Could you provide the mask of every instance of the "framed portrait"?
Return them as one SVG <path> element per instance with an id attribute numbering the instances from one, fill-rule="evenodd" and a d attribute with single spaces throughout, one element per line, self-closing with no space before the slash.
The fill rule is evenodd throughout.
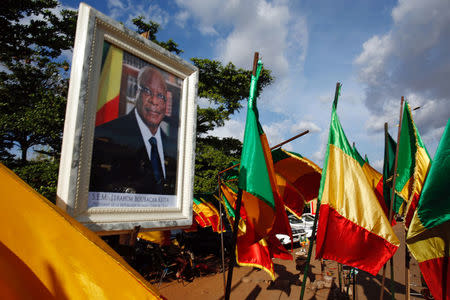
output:
<path id="1" fill-rule="evenodd" d="M 144 229 L 160 230 L 187 227 L 192 224 L 192 208 L 195 150 L 196 103 L 198 79 L 198 71 L 196 67 L 85 4 L 80 3 L 69 89 L 57 191 L 57 204 L 89 229 L 105 234 L 131 230 L 137 225 Z"/>

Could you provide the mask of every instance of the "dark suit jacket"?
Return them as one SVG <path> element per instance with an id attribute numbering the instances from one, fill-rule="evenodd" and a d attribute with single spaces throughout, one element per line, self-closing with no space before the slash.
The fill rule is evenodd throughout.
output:
<path id="1" fill-rule="evenodd" d="M 169 137 L 161 131 L 162 140 L 164 152 L 164 163 L 166 175 L 165 179 L 162 184 L 157 184 L 153 172 L 152 168 L 133 109 L 129 114 L 101 125 L 95 128 L 90 184 L 89 191 L 106 192 L 150 194 L 165 194 L 174 195 L 176 186 L 177 142 L 176 137 Z"/>

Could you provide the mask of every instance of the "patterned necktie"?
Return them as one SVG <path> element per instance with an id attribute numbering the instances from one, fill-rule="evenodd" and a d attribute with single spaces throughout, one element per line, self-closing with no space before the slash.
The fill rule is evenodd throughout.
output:
<path id="1" fill-rule="evenodd" d="M 159 184 L 162 182 L 163 174 L 160 157 L 158 153 L 157 142 L 156 138 L 152 136 L 149 140 L 149 141 L 151 145 L 151 162 L 153 170 L 154 175 L 157 183 Z"/>

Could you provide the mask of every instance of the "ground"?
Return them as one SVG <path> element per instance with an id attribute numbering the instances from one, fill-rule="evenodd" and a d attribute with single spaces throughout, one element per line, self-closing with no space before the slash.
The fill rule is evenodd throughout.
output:
<path id="1" fill-rule="evenodd" d="M 300 246 L 293 250 L 294 261 L 274 259 L 275 279 L 272 283 L 270 276 L 265 272 L 255 268 L 247 267 L 234 267 L 233 276 L 230 299 L 261 299 L 300 299 L 301 284 L 303 277 L 302 271 L 304 263 L 304 255 L 300 250 Z M 163 281 L 160 285 L 154 283 L 155 287 L 159 287 L 160 293 L 168 299 L 198 300 L 202 299 L 223 299 L 225 282 L 224 276 L 220 269 L 220 259 L 216 258 L 215 264 L 218 265 L 218 273 L 196 277 L 191 282 L 185 281 Z M 344 286 L 342 293 L 339 288 L 338 267 L 337 262 L 329 261 L 323 261 L 323 271 L 320 270 L 321 263 L 317 260 L 312 260 L 311 275 L 305 290 L 304 299 L 352 299 L 353 289 L 351 285 L 348 290 Z M 394 256 L 394 275 L 395 299 L 400 300 L 405 299 L 405 255 L 403 222 L 395 225 L 394 230 L 402 243 Z M 379 299 L 382 276 L 382 269 L 376 277 L 360 270 L 356 276 L 356 299 L 361 300 Z M 420 271 L 417 263 L 412 257 L 410 267 L 410 299 L 424 299 L 420 293 L 421 289 Z M 384 299 L 391 299 L 388 289 L 391 283 L 390 279 L 386 277 Z M 331 288 L 327 287 L 325 280 L 331 278 Z M 389 265 L 386 270 L 386 276 L 390 277 Z M 344 279 L 340 283 L 344 285 Z"/>

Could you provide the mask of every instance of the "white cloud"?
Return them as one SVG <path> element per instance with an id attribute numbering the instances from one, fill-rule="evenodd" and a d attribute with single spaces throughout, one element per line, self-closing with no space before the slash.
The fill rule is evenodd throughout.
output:
<path id="1" fill-rule="evenodd" d="M 400 0 L 397 6 L 392 10 L 393 26 L 386 34 L 373 36 L 363 44 L 363 50 L 354 62 L 359 70 L 359 79 L 366 85 L 365 96 L 365 104 L 374 115 L 369 129 L 376 132 L 382 130 L 382 125 L 386 120 L 391 120 L 390 126 L 398 124 L 400 97 L 404 95 L 412 107 L 419 106 L 422 108 L 414 113 L 414 119 L 423 139 L 432 143 L 428 149 L 433 151 L 437 145 L 432 137 L 444 127 L 450 116 L 450 86 L 447 81 L 450 76 L 450 16 L 450 2 L 446 0 L 432 0 L 428 1 L 412 0 Z"/>
<path id="2" fill-rule="evenodd" d="M 323 132 L 320 136 L 320 140 L 319 147 L 317 151 L 313 153 L 311 159 L 318 165 L 323 167 L 324 158 L 326 153 L 328 141 L 328 130 L 327 132 Z"/>
<path id="3" fill-rule="evenodd" d="M 176 14 L 174 18 L 177 25 L 183 28 L 184 28 L 190 16 L 190 13 L 186 11 L 181 11 Z"/>
<path id="4" fill-rule="evenodd" d="M 377 160 L 373 162 L 370 162 L 370 165 L 374 168 L 379 172 L 381 173 L 383 172 L 383 168 L 384 160 Z"/>
<path id="5" fill-rule="evenodd" d="M 183 9 L 189 13 L 198 25 L 198 30 L 205 35 L 221 35 L 216 44 L 216 56 L 225 63 L 231 61 L 239 67 L 251 68 L 253 52 L 259 52 L 265 65 L 272 70 L 277 78 L 287 75 L 289 71 L 289 61 L 294 61 L 293 67 L 299 70 L 303 68 L 308 42 L 308 35 L 306 19 L 300 15 L 292 15 L 286 1 L 270 1 L 262 0 L 240 1 L 207 1 L 195 0 L 191 1 L 183 0 L 176 0 L 177 4 Z"/>
<path id="6" fill-rule="evenodd" d="M 145 4 L 133 2 L 130 0 L 108 0 L 107 5 L 109 12 L 109 16 L 114 19 L 119 20 L 125 20 L 125 26 L 131 28 L 135 27 L 133 26 L 132 19 L 138 16 L 144 16 L 144 21 L 148 21 L 151 20 L 158 23 L 163 27 L 169 22 L 170 18 L 169 14 L 159 6 L 155 4 L 149 4 L 148 5 L 146 1 Z"/>
<path id="7" fill-rule="evenodd" d="M 222 127 L 215 128 L 212 132 L 208 132 L 208 135 L 211 135 L 216 136 L 221 138 L 228 137 L 232 137 L 238 139 L 242 142 L 243 141 L 245 124 L 239 121 L 235 120 L 229 120 L 227 121 L 226 121 L 224 126 Z"/>
<path id="8" fill-rule="evenodd" d="M 300 121 L 292 126 L 291 127 L 291 133 L 296 134 L 298 134 L 306 130 L 309 130 L 310 133 L 315 133 L 320 132 L 322 131 L 320 127 L 313 122 L 309 121 Z"/>

